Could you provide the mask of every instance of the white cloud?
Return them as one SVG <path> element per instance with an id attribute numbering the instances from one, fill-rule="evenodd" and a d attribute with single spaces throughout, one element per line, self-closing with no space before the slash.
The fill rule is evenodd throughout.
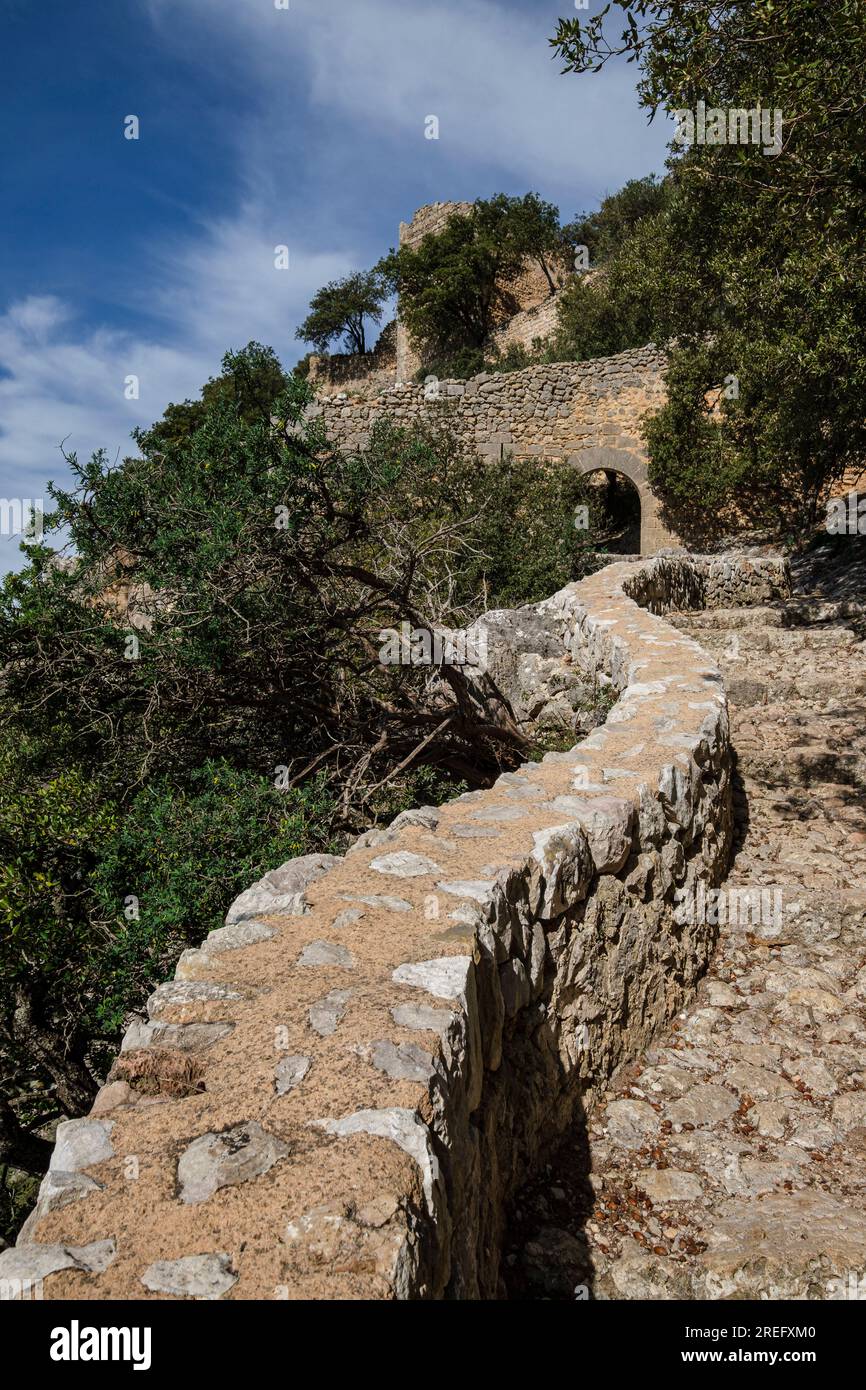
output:
<path id="1" fill-rule="evenodd" d="M 11 304 L 0 320 L 0 497 L 47 499 L 47 480 L 66 481 L 69 475 L 59 445 L 83 459 L 103 447 L 111 458 L 131 452 L 130 431 L 157 419 L 168 403 L 197 395 L 203 383 L 218 370 L 223 353 L 254 338 L 276 346 L 288 366 L 304 351 L 293 339 L 295 326 L 305 314 L 311 296 L 322 283 L 353 269 L 344 256 L 292 247 L 288 271 L 275 268 L 273 225 L 268 213 L 246 206 L 235 219 L 217 223 L 197 240 L 165 245 L 154 251 L 141 291 L 151 313 L 164 318 L 164 332 L 150 335 L 100 328 L 82 328 L 71 305 L 51 296 L 28 296 Z M 18 565 L 17 540 L 0 536 L 0 572 Z M 126 378 L 138 377 L 139 399 L 125 399 Z"/>
<path id="2" fill-rule="evenodd" d="M 418 160 L 429 157 L 432 142 L 424 140 L 424 116 L 438 115 L 440 123 L 439 155 L 508 174 L 516 183 L 591 186 L 610 190 L 662 163 L 666 136 L 661 122 L 650 128 L 634 97 L 635 67 L 617 64 L 596 75 L 565 76 L 547 41 L 555 26 L 554 10 L 547 14 L 531 5 L 515 10 L 493 0 L 436 0 L 436 4 L 395 0 L 293 0 L 289 11 L 276 11 L 268 0 L 150 0 L 151 13 L 164 34 L 172 33 L 174 42 L 223 42 L 233 64 L 246 64 L 259 108 L 277 116 L 293 83 L 304 81 L 311 106 L 339 125 L 346 152 L 366 137 L 400 143 L 405 155 L 406 139 L 417 141 Z M 277 119 L 271 124 L 272 142 L 280 137 Z"/>
<path id="3" fill-rule="evenodd" d="M 356 268 L 356 263 L 342 253 L 308 248 L 296 241 L 296 228 L 273 207 L 247 204 L 236 215 L 202 227 L 200 237 L 157 250 L 147 270 L 150 310 L 164 316 L 167 325 L 178 325 L 185 341 L 193 343 L 199 350 L 219 355 L 230 346 L 239 347 L 253 338 L 283 349 L 289 362 L 305 350 L 300 343 L 294 344 L 294 330 L 306 314 L 311 297 L 321 285 Z M 288 247 L 288 269 L 276 268 L 277 248 Z"/>
<path id="4" fill-rule="evenodd" d="M 44 341 L 46 337 L 70 316 L 71 309 L 54 295 L 33 295 L 12 304 L 6 314 L 6 323 L 10 331 L 19 333 L 24 340 L 37 342 Z"/>

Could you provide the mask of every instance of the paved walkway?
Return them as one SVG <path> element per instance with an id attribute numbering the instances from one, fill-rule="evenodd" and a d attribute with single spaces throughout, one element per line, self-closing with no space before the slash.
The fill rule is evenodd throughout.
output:
<path id="1" fill-rule="evenodd" d="M 695 904 L 695 910 L 720 911 L 720 944 L 695 1001 L 638 1064 L 629 1068 L 590 1119 L 588 1135 L 573 1135 L 550 1168 L 520 1195 L 515 1211 L 501 1292 L 517 1298 L 866 1298 L 866 644 L 862 640 L 866 605 L 805 561 L 795 599 L 775 608 L 694 613 L 673 620 L 716 654 L 727 679 L 737 763 L 735 858 L 718 903 Z"/>

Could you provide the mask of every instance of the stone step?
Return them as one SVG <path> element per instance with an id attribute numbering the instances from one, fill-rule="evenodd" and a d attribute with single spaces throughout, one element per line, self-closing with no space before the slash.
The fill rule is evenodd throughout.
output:
<path id="1" fill-rule="evenodd" d="M 718 629 L 740 630 L 758 627 L 791 629 L 795 630 L 834 623 L 839 624 L 848 619 L 860 621 L 866 619 L 866 603 L 855 600 L 829 600 L 817 595 L 792 598 L 777 606 L 759 606 L 748 608 L 724 608 L 684 611 L 666 615 L 666 621 L 680 629 L 700 631 Z"/>
<path id="2" fill-rule="evenodd" d="M 753 812 L 770 816 L 781 825 L 791 818 L 800 822 L 815 821 L 847 825 L 852 829 L 866 829 L 866 803 L 849 784 L 817 781 L 806 788 L 795 784 L 789 791 L 769 788 L 739 770 L 733 791 L 734 804 L 750 807 Z"/>
<path id="3" fill-rule="evenodd" d="M 573 1298 L 579 1285 L 601 1300 L 840 1299 L 866 1297 L 866 1219 L 863 1167 L 866 1151 L 866 759 L 866 667 L 855 634 L 839 623 L 866 615 L 866 604 L 808 594 L 774 609 L 722 610 L 673 616 L 672 624 L 691 635 L 719 661 L 732 709 L 731 738 L 738 757 L 734 791 L 735 842 L 715 956 L 694 1000 L 638 1062 L 624 1069 L 587 1122 L 587 1135 L 573 1136 L 544 1175 L 521 1195 L 521 1223 L 506 1278 L 511 1297 Z"/>
<path id="4" fill-rule="evenodd" d="M 784 603 L 781 610 L 785 625 L 819 624 L 847 619 L 866 620 L 866 603 L 853 599 L 829 600 L 819 595 L 812 596 L 799 596 Z"/>
<path id="5" fill-rule="evenodd" d="M 736 655 L 765 652 L 795 653 L 800 651 L 847 652 L 858 647 L 858 639 L 850 629 L 838 625 L 821 628 L 790 628 L 756 625 L 739 630 L 707 628 L 693 630 L 692 635 L 709 650 L 715 652 L 729 649 Z"/>
<path id="6" fill-rule="evenodd" d="M 750 629 L 756 626 L 781 628 L 784 624 L 784 615 L 780 609 L 768 607 L 733 609 L 711 609 L 676 613 L 665 615 L 665 620 L 675 627 L 697 633 L 714 630 L 731 630 Z"/>
<path id="7" fill-rule="evenodd" d="M 808 786 L 818 783 L 834 782 L 849 786 L 866 787 L 866 756 L 858 750 L 840 750 L 823 746 L 804 745 L 790 747 L 780 750 L 738 750 L 738 769 L 741 776 L 747 776 L 766 784 Z"/>
<path id="8" fill-rule="evenodd" d="M 820 705 L 833 698 L 854 698 L 866 693 L 866 671 L 853 673 L 840 667 L 838 674 L 788 671 L 779 673 L 771 677 L 741 674 L 734 665 L 727 665 L 723 662 L 722 667 L 728 699 L 734 706 L 747 707 L 770 704 L 791 699 L 804 700 L 811 706 Z"/>
<path id="9" fill-rule="evenodd" d="M 759 705 L 775 705 L 784 701 L 808 701 L 808 706 L 819 713 L 829 700 L 841 694 L 853 699 L 866 694 L 866 673 L 852 678 L 847 687 L 831 676 L 789 676 L 779 677 L 774 680 L 762 680 L 758 677 L 741 676 L 733 670 L 727 672 L 723 666 L 724 682 L 728 700 L 737 709 L 749 709 Z"/>

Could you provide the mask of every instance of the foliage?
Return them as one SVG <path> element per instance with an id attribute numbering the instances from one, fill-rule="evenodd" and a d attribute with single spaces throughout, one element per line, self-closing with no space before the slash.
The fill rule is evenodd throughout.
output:
<path id="1" fill-rule="evenodd" d="M 531 192 L 521 197 L 509 197 L 502 195 L 476 205 L 492 230 L 501 237 L 504 230 L 522 257 L 538 264 L 545 276 L 551 295 L 558 288 L 550 267 L 562 262 L 570 247 L 571 240 L 568 230 L 561 228 L 558 209 L 552 204 L 541 199 L 537 194 Z"/>
<path id="2" fill-rule="evenodd" d="M 670 183 L 650 175 L 644 178 L 630 180 L 618 191 L 605 197 L 597 210 L 582 213 L 564 230 L 575 247 L 585 246 L 588 252 L 589 264 L 593 268 L 611 260 L 623 247 L 644 219 L 658 216 L 666 209 L 670 198 Z"/>
<path id="3" fill-rule="evenodd" d="M 483 585 L 486 596 L 484 607 L 506 607 L 539 601 L 586 571 L 587 560 L 604 530 L 604 520 L 583 477 L 561 461 L 516 460 L 510 456 L 498 462 L 485 479 L 486 488 L 472 536 L 476 559 L 469 572 L 469 590 Z M 587 529 L 578 529 L 575 523 L 577 506 L 588 506 Z"/>
<path id="4" fill-rule="evenodd" d="M 64 725 L 72 758 L 99 758 L 105 774 L 130 787 L 218 756 L 267 774 L 284 763 L 299 775 L 307 762 L 325 765 L 336 783 L 357 763 L 369 771 L 371 745 L 383 773 L 394 756 L 400 761 L 444 714 L 429 708 L 423 671 L 382 668 L 377 632 L 406 619 L 421 627 L 461 617 L 451 591 L 464 545 L 460 530 L 475 508 L 470 469 L 442 435 L 397 436 L 382 423 L 363 457 L 337 454 L 300 415 L 309 398 L 303 383 L 292 378 L 282 396 L 248 424 L 237 401 L 222 398 L 206 409 L 200 427 L 168 449 L 153 449 L 151 432 L 139 435 L 141 456 L 113 469 L 100 454 L 83 465 L 69 459 L 78 486 L 72 492 L 51 489 L 56 505 L 46 530 L 66 529 L 79 558 L 71 568 L 57 568 L 45 547 L 31 547 L 31 569 L 9 580 L 5 604 L 0 606 L 0 637 L 10 661 L 8 696 L 21 711 L 40 690 L 30 721 L 37 735 Z M 446 669 L 437 698 L 457 700 L 464 734 L 428 745 L 428 761 L 440 755 L 461 764 L 496 759 L 496 743 L 469 744 L 466 719 L 474 698 L 457 672 Z"/>
<path id="5" fill-rule="evenodd" d="M 90 882 L 95 912 L 109 927 L 100 973 L 100 995 L 95 1007 L 95 1024 L 108 1035 L 119 1029 L 125 1013 L 159 980 L 166 977 L 180 952 L 222 924 L 228 902 L 266 871 L 311 849 L 338 849 L 338 838 L 331 829 L 334 801 L 321 779 L 312 779 L 302 787 L 279 791 L 271 779 L 210 759 L 190 773 L 181 786 L 165 775 L 137 792 L 119 820 L 114 834 L 104 847 Z"/>
<path id="6" fill-rule="evenodd" d="M 863 172 L 862 84 L 850 79 L 866 62 L 866 2 L 842 0 L 830 7 L 813 0 L 766 0 L 746 5 L 733 0 L 614 0 L 625 21 L 621 39 L 612 39 L 611 16 L 562 21 L 552 42 L 572 72 L 594 70 L 623 52 L 641 66 L 640 99 L 648 110 L 740 109 L 763 108 L 782 112 L 781 154 L 766 156 L 762 144 L 698 144 L 672 158 L 670 202 L 658 220 L 668 251 L 650 264 L 645 280 L 658 340 L 671 344 L 670 405 L 649 432 L 654 478 L 675 516 L 713 498 L 752 520 L 772 518 L 783 532 L 803 536 L 819 516 L 829 485 L 866 456 L 866 255 L 861 232 L 866 206 Z M 706 398 L 728 383 L 712 416 Z"/>
<path id="7" fill-rule="evenodd" d="M 483 347 L 463 347 L 443 356 L 428 357 L 416 371 L 415 380 L 423 383 L 428 377 L 433 376 L 441 380 L 466 380 L 487 370 L 493 370 Z"/>
<path id="8" fill-rule="evenodd" d="M 52 487 L 45 542 L 26 545 L 27 566 L 4 580 L 0 594 L 0 657 L 5 673 L 0 722 L 0 912 L 0 1164 L 37 1174 L 47 1162 L 46 1124 L 87 1110 L 126 1016 L 166 974 L 178 953 L 220 924 L 230 899 L 264 871 L 297 854 L 340 846 L 347 834 L 419 800 L 438 801 L 523 759 L 526 747 L 496 689 L 453 668 L 385 667 L 378 656 L 384 628 L 460 626 L 486 605 L 538 597 L 578 573 L 587 544 L 573 529 L 573 506 L 580 489 L 574 473 L 465 456 L 443 426 L 408 431 L 381 421 L 364 455 L 336 452 L 303 413 L 311 395 L 302 380 L 286 377 L 271 350 L 253 344 L 224 358 L 222 375 L 207 384 L 201 400 L 174 407 L 137 437 L 138 455 L 113 468 L 101 453 L 82 464 L 71 455 L 72 488 Z M 48 548 L 58 534 L 68 539 L 66 556 Z M 24 1187 L 2 1198 L 17 1213 Z"/>
<path id="9" fill-rule="evenodd" d="M 658 331 L 659 310 L 653 295 L 653 271 L 663 267 L 667 251 L 666 218 L 660 214 L 644 219 L 630 232 L 601 268 L 589 277 L 575 276 L 563 291 L 559 304 L 557 330 L 548 350 L 549 361 L 580 361 L 611 355 L 652 342 Z"/>
<path id="10" fill-rule="evenodd" d="M 330 282 L 315 294 L 310 305 L 310 313 L 296 332 L 296 337 L 312 344 L 317 352 L 325 353 L 334 340 L 343 339 L 348 352 L 358 354 L 366 352 L 365 319 L 380 322 L 383 305 L 390 292 L 388 277 L 381 268 L 377 267 L 370 271 L 354 273 L 339 280 Z"/>
<path id="11" fill-rule="evenodd" d="M 169 404 L 160 420 L 147 431 L 135 431 L 135 440 L 152 451 L 167 450 L 192 434 L 202 425 L 208 412 L 221 403 L 235 407 L 241 419 L 248 424 L 261 417 L 275 398 L 286 388 L 287 378 L 273 349 L 251 341 L 242 352 L 228 352 L 224 357 L 221 374 L 207 382 L 202 389 L 200 399 L 179 404 Z"/>
<path id="12" fill-rule="evenodd" d="M 509 289 L 529 258 L 541 266 L 553 291 L 552 265 L 562 258 L 568 243 L 560 227 L 556 209 L 531 192 L 520 198 L 501 194 L 487 200 L 478 199 L 467 214 L 453 216 L 439 234 L 426 236 L 418 247 L 403 246 L 388 258 L 387 266 L 400 295 L 401 317 L 426 369 L 441 376 L 466 375 L 481 369 L 484 345 L 499 319 L 514 312 L 516 303 Z"/>
<path id="13" fill-rule="evenodd" d="M 54 1118 L 86 1111 L 113 1052 L 124 1019 L 169 972 L 179 953 L 222 923 L 227 903 L 262 873 L 294 855 L 332 846 L 333 801 L 315 780 L 299 790 L 281 791 L 260 775 L 210 761 L 180 780 L 164 776 L 123 803 L 116 789 L 79 767 L 52 767 L 56 750 L 19 742 L 6 731 L 0 748 L 0 842 L 3 852 L 0 891 L 0 1109 L 0 1217 L 8 1218 L 10 1234 L 35 1192 L 21 1182 L 20 1169 L 38 1175 L 47 1163 L 49 1147 L 41 1135 Z"/>

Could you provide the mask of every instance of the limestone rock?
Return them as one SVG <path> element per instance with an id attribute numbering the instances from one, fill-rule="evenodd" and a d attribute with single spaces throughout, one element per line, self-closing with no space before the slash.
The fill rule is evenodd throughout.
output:
<path id="1" fill-rule="evenodd" d="M 448 1010 L 417 1004 L 406 1004 L 397 1006 L 391 1010 L 392 1017 L 399 1026 L 421 1031 L 430 1031 L 442 1034 L 448 1030 L 455 1016 Z"/>
<path id="2" fill-rule="evenodd" d="M 309 1070 L 312 1062 L 312 1058 L 302 1055 L 290 1055 L 280 1060 L 275 1069 L 275 1089 L 278 1096 L 286 1094 L 302 1082 Z"/>
<path id="3" fill-rule="evenodd" d="M 639 1148 L 658 1131 L 659 1117 L 648 1103 L 638 1100 L 620 1100 L 612 1102 L 607 1108 L 606 1121 L 610 1139 L 626 1148 Z"/>
<path id="4" fill-rule="evenodd" d="M 80 1247 L 62 1244 L 19 1244 L 0 1253 L 0 1282 L 7 1281 L 12 1285 L 19 1282 L 28 1285 L 33 1285 L 59 1271 L 69 1269 L 92 1274 L 102 1274 L 116 1257 L 116 1246 L 113 1238 L 94 1242 Z"/>
<path id="5" fill-rule="evenodd" d="M 309 1019 L 311 1027 L 321 1036 L 332 1036 L 345 1014 L 346 1008 L 351 994 L 351 990 L 334 990 L 322 999 L 313 1004 L 309 1010 Z"/>
<path id="6" fill-rule="evenodd" d="M 152 1020 L 159 1020 L 170 1010 L 195 1004 L 241 1000 L 244 996 L 240 990 L 224 984 L 204 981 L 169 981 L 158 986 L 147 1000 L 147 1013 Z"/>
<path id="7" fill-rule="evenodd" d="M 217 1300 L 237 1282 L 238 1276 L 231 1268 L 231 1256 L 223 1251 L 210 1254 L 191 1255 L 174 1260 L 164 1260 L 155 1262 L 148 1267 L 141 1276 L 141 1282 L 147 1289 L 161 1294 L 205 1300 Z"/>
<path id="8" fill-rule="evenodd" d="M 380 908 L 395 912 L 412 912 L 412 904 L 405 899 L 389 895 L 358 895 L 344 896 L 344 901 L 363 904 L 373 908 Z"/>
<path id="9" fill-rule="evenodd" d="M 381 873 L 406 878 L 410 878 L 431 875 L 440 872 L 439 866 L 427 856 L 417 854 L 404 850 L 382 856 L 371 861 L 370 868 Z"/>
<path id="10" fill-rule="evenodd" d="M 372 1109 L 362 1110 L 335 1120 L 329 1119 L 317 1122 L 327 1132 L 338 1137 L 347 1137 L 358 1132 L 389 1139 L 415 1159 L 421 1169 L 424 1189 L 429 1212 L 433 1215 L 436 1205 L 436 1192 L 440 1178 L 439 1164 L 434 1151 L 428 1129 L 412 1110 L 397 1107 L 389 1109 Z"/>
<path id="11" fill-rule="evenodd" d="M 84 1173 L 61 1171 L 50 1169 L 41 1182 L 35 1206 L 22 1227 L 18 1239 L 25 1244 L 36 1225 L 44 1215 L 86 1197 L 92 1193 L 102 1190 L 102 1185 Z"/>
<path id="12" fill-rule="evenodd" d="M 209 954 L 238 949 L 272 939 L 277 935 L 276 929 L 261 922 L 246 918 L 210 932 L 205 940 L 201 949 Z"/>
<path id="13" fill-rule="evenodd" d="M 111 1158 L 114 1154 L 111 1138 L 113 1121 L 86 1118 L 62 1122 L 57 1128 L 54 1148 L 49 1166 L 51 1172 L 73 1173 Z"/>
<path id="14" fill-rule="evenodd" d="M 770 1297 L 774 1299 L 825 1297 L 829 1278 L 844 1278 L 850 1270 L 863 1270 L 866 1247 L 866 1214 L 820 1191 L 771 1194 L 751 1205 L 736 1200 L 723 1209 L 709 1236 L 710 1246 L 699 1260 L 706 1272 L 706 1296 L 713 1298 L 743 1298 Z"/>
<path id="15" fill-rule="evenodd" d="M 346 947 L 338 943 L 333 943 L 323 940 L 316 940 L 306 946 L 298 959 L 298 965 L 304 967 L 335 966 L 347 969 L 354 969 L 353 957 Z"/>
<path id="16" fill-rule="evenodd" d="M 433 1076 L 435 1068 L 431 1056 L 415 1043 L 409 1042 L 396 1044 L 388 1040 L 379 1040 L 372 1043 L 367 1050 L 372 1065 L 393 1079 L 427 1082 Z"/>
<path id="17" fill-rule="evenodd" d="M 267 1132 L 254 1120 L 220 1133 L 207 1133 L 194 1140 L 182 1153 L 178 1162 L 177 1175 L 180 1200 L 186 1204 L 197 1204 L 205 1201 L 221 1188 L 255 1179 L 268 1172 L 273 1165 L 288 1154 L 289 1150 L 283 1142 Z"/>
<path id="18" fill-rule="evenodd" d="M 581 798 L 574 796 L 563 796 L 553 800 L 552 809 L 564 811 L 578 823 L 586 835 L 595 869 L 599 873 L 618 873 L 631 852 L 633 808 L 630 802 L 613 798 Z"/>
<path id="19" fill-rule="evenodd" d="M 226 926 L 262 915 L 301 915 L 307 910 L 303 890 L 341 862 L 341 857 L 325 854 L 312 854 L 294 858 L 267 874 L 234 900 L 226 916 Z"/>
<path id="20" fill-rule="evenodd" d="M 697 1085 L 679 1099 L 672 1102 L 666 1109 L 665 1116 L 673 1124 L 692 1123 L 696 1128 L 711 1127 L 726 1119 L 738 1109 L 738 1102 L 735 1096 L 721 1086 L 709 1085 Z"/>
<path id="21" fill-rule="evenodd" d="M 462 998 L 465 993 L 468 979 L 473 967 L 472 959 L 467 956 L 450 956 L 431 960 L 400 965 L 391 975 L 396 983 L 409 985 L 450 1001 Z"/>
<path id="22" fill-rule="evenodd" d="M 654 1204 L 665 1204 L 669 1202 L 690 1201 L 699 1200 L 703 1194 L 703 1187 L 698 1177 L 694 1173 L 673 1169 L 649 1169 L 638 1172 L 635 1176 L 636 1185 L 643 1190 Z"/>

